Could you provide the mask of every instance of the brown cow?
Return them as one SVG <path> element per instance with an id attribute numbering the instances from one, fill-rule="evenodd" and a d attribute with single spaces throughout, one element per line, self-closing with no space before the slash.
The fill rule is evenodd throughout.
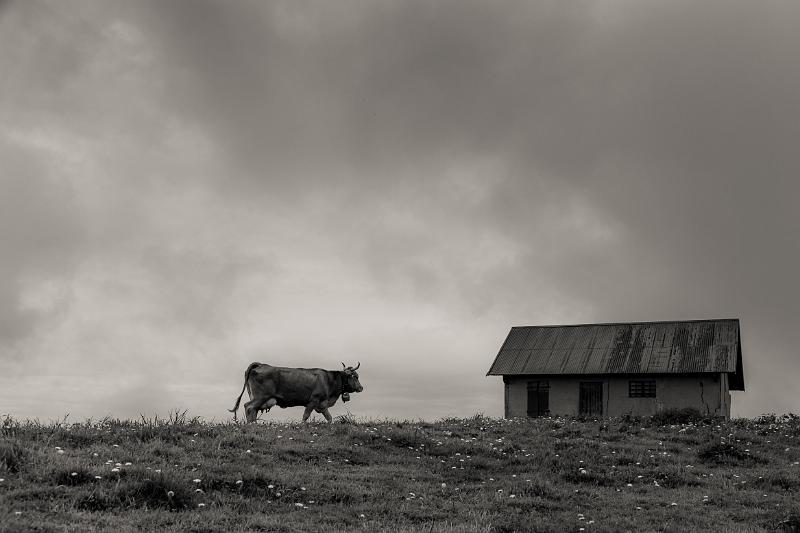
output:
<path id="1" fill-rule="evenodd" d="M 230 410 L 236 416 L 244 390 L 247 389 L 250 400 L 244 404 L 247 422 L 255 422 L 260 411 L 268 411 L 276 405 L 282 408 L 301 406 L 306 407 L 302 420 L 306 422 L 313 410 L 324 416 L 329 423 L 333 420 L 327 408 L 334 405 L 341 395 L 344 402 L 349 400 L 349 393 L 363 391 L 356 371 L 360 367 L 360 363 L 355 367 L 345 367 L 343 362 L 343 371 L 334 371 L 315 368 L 310 369 L 300 368 L 279 367 L 253 362 L 247 369 L 245 373 L 243 389 L 236 401 L 234 408 Z"/>

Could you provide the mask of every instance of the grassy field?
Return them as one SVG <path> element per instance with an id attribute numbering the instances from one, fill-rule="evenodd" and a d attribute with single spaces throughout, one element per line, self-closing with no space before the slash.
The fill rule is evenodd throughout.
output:
<path id="1" fill-rule="evenodd" d="M 800 526 L 800 421 L 794 415 L 727 422 L 704 420 L 675 425 L 680 419 L 613 419 L 602 422 L 557 418 L 503 421 L 480 416 L 431 422 L 361 421 L 341 417 L 332 424 L 210 424 L 176 414 L 167 420 L 106 421 L 48 425 L 5 418 L 0 443 L 0 531 L 346 531 L 487 531 L 796 531 Z"/>

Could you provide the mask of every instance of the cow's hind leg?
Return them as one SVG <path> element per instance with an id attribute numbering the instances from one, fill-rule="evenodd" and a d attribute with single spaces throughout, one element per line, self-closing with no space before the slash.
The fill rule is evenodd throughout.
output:
<path id="1" fill-rule="evenodd" d="M 307 422 L 307 421 L 314 409 L 311 407 L 306 407 L 302 418 L 303 422 Z"/>
<path id="2" fill-rule="evenodd" d="M 245 403 L 244 406 L 246 417 L 246 421 L 249 423 L 257 421 L 258 411 L 258 406 L 259 402 L 251 400 L 251 401 Z"/>
<path id="3" fill-rule="evenodd" d="M 271 398 L 265 401 L 264 399 L 252 400 L 245 404 L 245 409 L 248 419 L 247 417 L 248 422 L 256 422 L 258 415 L 261 411 L 268 411 L 277 404 L 277 399 Z"/>
<path id="4" fill-rule="evenodd" d="M 328 408 L 323 408 L 321 409 L 316 410 L 324 416 L 328 423 L 332 423 L 332 417 L 329 412 Z"/>

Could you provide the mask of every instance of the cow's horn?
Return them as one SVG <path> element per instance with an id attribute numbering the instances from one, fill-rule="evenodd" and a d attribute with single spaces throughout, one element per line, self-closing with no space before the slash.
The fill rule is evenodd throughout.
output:
<path id="1" fill-rule="evenodd" d="M 355 370 L 356 370 L 360 367 L 360 363 L 359 361 L 357 365 L 354 369 Z"/>
<path id="2" fill-rule="evenodd" d="M 342 362 L 343 368 L 344 369 L 346 369 L 346 365 Z"/>

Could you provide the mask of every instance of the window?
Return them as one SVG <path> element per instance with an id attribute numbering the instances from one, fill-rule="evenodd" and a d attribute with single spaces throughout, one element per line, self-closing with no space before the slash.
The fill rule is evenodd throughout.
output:
<path id="1" fill-rule="evenodd" d="M 634 398 L 656 398 L 656 384 L 655 380 L 631 380 L 629 383 L 629 397 Z"/>

